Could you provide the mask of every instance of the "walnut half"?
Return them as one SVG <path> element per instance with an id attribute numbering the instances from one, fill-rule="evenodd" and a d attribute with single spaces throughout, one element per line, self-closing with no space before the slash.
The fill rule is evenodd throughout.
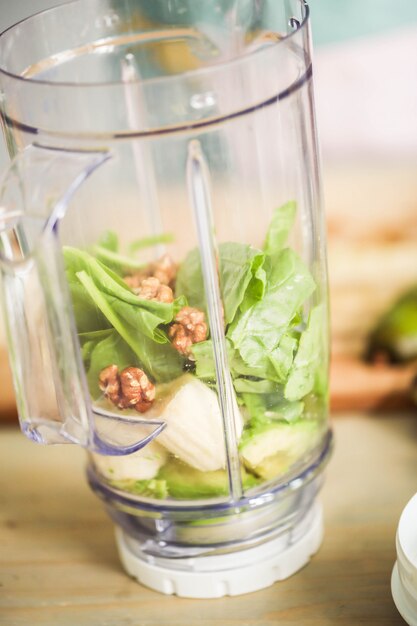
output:
<path id="1" fill-rule="evenodd" d="M 138 288 L 133 290 L 139 297 L 147 300 L 156 301 L 164 303 L 172 303 L 174 298 L 172 290 L 167 284 L 162 284 L 158 278 L 152 276 L 143 280 Z"/>
<path id="2" fill-rule="evenodd" d="M 173 260 L 168 254 L 164 254 L 164 255 L 151 265 L 152 275 L 156 277 L 159 280 L 161 284 L 168 285 L 172 287 L 175 280 L 177 271 L 177 267 Z"/>
<path id="3" fill-rule="evenodd" d="M 100 390 L 104 392 L 105 397 L 107 397 L 112 403 L 117 405 L 119 401 L 120 391 L 120 381 L 119 376 L 118 369 L 117 365 L 112 364 L 101 371 L 99 375 L 99 386 Z"/>
<path id="4" fill-rule="evenodd" d="M 119 373 L 118 367 L 114 364 L 105 368 L 100 372 L 99 379 L 99 386 L 106 396 L 113 404 L 122 409 L 133 408 L 142 413 L 146 412 L 153 404 L 155 397 L 155 387 L 144 372 L 140 368 L 134 367 L 128 367 Z"/>
<path id="5" fill-rule="evenodd" d="M 207 337 L 207 325 L 205 321 L 205 316 L 204 312 L 196 308 L 187 306 L 181 309 L 176 316 L 174 322 L 171 326 L 168 332 L 170 338 L 173 346 L 176 350 L 185 356 L 189 356 L 191 352 L 191 348 L 194 343 L 198 343 L 204 341 Z"/>
<path id="6" fill-rule="evenodd" d="M 157 279 L 160 285 L 167 286 L 171 291 L 174 285 L 177 271 L 177 266 L 168 254 L 165 254 L 154 262 L 150 263 L 134 274 L 124 276 L 123 281 L 136 293 L 145 279 Z M 165 293 L 169 293 L 167 290 Z"/>

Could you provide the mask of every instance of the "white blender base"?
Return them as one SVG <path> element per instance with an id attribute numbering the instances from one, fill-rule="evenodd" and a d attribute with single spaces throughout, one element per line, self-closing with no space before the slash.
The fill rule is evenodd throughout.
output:
<path id="1" fill-rule="evenodd" d="M 321 505 L 316 502 L 303 520 L 291 530 L 278 537 L 256 547 L 220 555 L 192 557 L 185 559 L 170 559 L 145 556 L 141 558 L 132 548 L 132 541 L 137 546 L 136 542 L 123 532 L 122 528 L 116 527 L 116 539 L 121 561 L 127 573 L 149 588 L 168 595 L 175 594 L 180 597 L 195 598 L 219 598 L 227 595 L 232 596 L 253 592 L 270 586 L 277 581 L 288 578 L 304 566 L 319 548 L 323 537 L 323 518 Z M 181 568 L 175 569 L 176 561 Z"/>

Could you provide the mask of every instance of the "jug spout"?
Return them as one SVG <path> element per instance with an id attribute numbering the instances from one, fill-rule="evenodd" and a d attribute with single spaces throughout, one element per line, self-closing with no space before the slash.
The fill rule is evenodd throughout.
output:
<path id="1" fill-rule="evenodd" d="M 121 418 L 96 414 L 92 409 L 80 353 L 59 239 L 58 226 L 66 211 L 72 197 L 88 176 L 111 157 L 107 151 L 71 151 L 46 148 L 34 145 L 27 148 L 13 160 L 0 185 L 0 268 L 4 315 L 21 429 L 32 440 L 41 443 L 75 443 L 104 454 L 126 454 L 141 448 L 163 428 L 164 424 L 154 423 L 149 434 L 149 424 L 135 424 L 136 429 L 130 430 Z"/>

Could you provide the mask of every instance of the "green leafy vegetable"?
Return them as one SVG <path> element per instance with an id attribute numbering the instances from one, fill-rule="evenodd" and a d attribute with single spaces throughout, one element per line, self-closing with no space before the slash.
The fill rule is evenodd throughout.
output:
<path id="1" fill-rule="evenodd" d="M 323 356 L 322 352 L 323 330 L 323 307 L 320 305 L 313 308 L 310 313 L 307 328 L 301 335 L 298 350 L 285 387 L 285 397 L 290 401 L 298 400 L 306 395 L 313 389 L 317 371 L 321 363 Z"/>
<path id="2" fill-rule="evenodd" d="M 132 242 L 129 246 L 129 253 L 132 254 L 140 250 L 153 246 L 160 244 L 165 244 L 173 242 L 174 238 L 171 233 L 162 233 L 162 234 L 139 239 Z"/>
<path id="3" fill-rule="evenodd" d="M 277 388 L 277 384 L 271 380 L 263 379 L 256 379 L 239 377 L 235 378 L 233 382 L 236 393 L 253 394 L 262 394 L 271 393 L 275 392 Z"/>
<path id="4" fill-rule="evenodd" d="M 87 375 L 87 380 L 90 392 L 94 399 L 97 399 L 103 394 L 99 388 L 99 376 L 101 371 L 109 365 L 114 364 L 121 370 L 127 367 L 140 365 L 139 361 L 134 352 L 130 349 L 128 345 L 115 330 L 111 330 L 109 335 L 104 338 L 97 337 L 96 341 L 90 339 L 84 346 L 84 352 L 87 345 L 89 352 L 89 365 Z"/>
<path id="5" fill-rule="evenodd" d="M 257 424 L 268 423 L 272 421 L 279 421 L 292 422 L 298 419 L 302 416 L 304 409 L 304 402 L 289 402 L 284 399 L 282 389 L 279 390 L 271 393 L 260 394 L 248 393 L 242 393 L 242 400 L 249 413 L 251 421 L 250 423 L 252 427 Z"/>
<path id="6" fill-rule="evenodd" d="M 226 323 L 233 320 L 227 329 L 226 339 L 229 362 L 235 389 L 254 423 L 273 420 L 295 421 L 303 415 L 304 404 L 299 401 L 312 391 L 316 381 L 320 382 L 318 375 L 322 349 L 322 308 L 313 309 L 306 328 L 302 331 L 303 319 L 302 308 L 315 290 L 315 283 L 306 266 L 294 251 L 284 246 L 295 218 L 296 206 L 292 201 L 276 210 L 266 237 L 263 254 L 258 250 L 238 244 L 222 244 L 220 258 L 220 274 L 223 285 L 228 285 L 224 302 Z M 182 266 L 184 287 L 180 284 L 180 289 L 186 289 L 186 283 L 191 286 L 188 295 L 191 305 L 204 307 L 203 289 L 200 263 L 197 251 L 192 251 Z M 195 375 L 208 382 L 216 381 L 212 341 L 207 341 L 193 346 L 193 357 L 195 361 Z"/>
<path id="7" fill-rule="evenodd" d="M 96 245 L 92 247 L 92 251 L 99 260 L 106 264 L 106 266 L 120 272 L 120 273 L 125 274 L 136 272 L 144 268 L 146 264 L 129 257 L 120 254 L 103 246 Z"/>
<path id="8" fill-rule="evenodd" d="M 113 272 L 99 261 L 86 252 L 72 248 L 64 248 L 64 255 L 75 309 L 79 309 L 77 325 L 79 331 L 103 330 L 113 327 L 124 341 L 135 356 L 135 361 L 141 364 L 146 373 L 157 381 L 166 381 L 180 376 L 183 369 L 183 360 L 177 351 L 172 348 L 162 327 L 171 321 L 179 305 L 156 302 L 142 299 L 132 293 L 128 286 Z M 85 356 L 92 359 L 92 343 L 84 349 Z M 108 362 L 103 364 L 102 368 L 108 366 Z"/>
<path id="9" fill-rule="evenodd" d="M 130 326 L 132 331 L 142 333 L 154 340 L 155 342 L 163 344 L 169 342 L 164 332 L 158 328 L 158 325 L 167 322 L 166 317 L 158 316 L 151 312 L 137 305 L 125 301 L 107 293 L 99 289 L 94 281 L 85 271 L 77 272 L 77 276 L 95 304 L 111 324 L 128 343 L 128 327 Z M 122 328 L 126 324 L 126 329 Z"/>
<path id="10" fill-rule="evenodd" d="M 105 231 L 101 237 L 98 243 L 99 246 L 113 252 L 118 252 L 119 248 L 119 242 L 117 234 L 113 231 Z"/>
<path id="11" fill-rule="evenodd" d="M 203 342 L 193 344 L 192 349 L 192 354 L 196 364 L 196 368 L 195 372 L 197 377 L 204 380 L 211 380 L 215 379 L 215 365 L 214 360 L 213 345 L 211 339 Z"/>
<path id="12" fill-rule="evenodd" d="M 284 205 L 276 209 L 275 209 L 271 223 L 269 227 L 264 245 L 264 249 L 265 253 L 271 256 L 275 256 L 284 246 L 287 240 L 290 231 L 295 219 L 296 213 L 296 204 L 293 200 Z"/>
<path id="13" fill-rule="evenodd" d="M 114 304 L 118 309 L 123 311 L 122 315 L 134 326 L 138 325 L 140 330 L 159 343 L 167 342 L 166 336 L 159 329 L 155 330 L 159 324 L 167 324 L 173 319 L 174 311 L 174 304 L 158 302 L 139 298 L 130 289 L 119 277 L 89 254 L 80 250 L 64 248 L 64 256 L 67 264 L 81 283 L 87 278 L 88 285 L 93 284 L 105 296 L 109 302 Z M 98 307 L 109 321 L 112 312 L 108 310 L 106 314 L 96 301 Z M 91 294 L 91 289 L 86 289 L 86 292 Z"/>
<path id="14" fill-rule="evenodd" d="M 181 375 L 183 368 L 182 360 L 178 352 L 172 348 L 162 330 L 158 329 L 157 325 L 163 321 L 145 309 L 130 304 L 116 298 L 100 290 L 86 272 L 78 272 L 77 276 L 95 304 L 101 311 L 137 357 L 145 372 L 154 379 L 161 382 L 176 378 Z"/>
<path id="15" fill-rule="evenodd" d="M 267 281 L 265 294 L 262 300 L 245 311 L 232 325 L 228 331 L 227 335 L 246 364 L 251 367 L 263 368 L 267 377 L 283 382 L 292 364 L 293 354 L 298 341 L 288 329 L 294 321 L 300 308 L 313 292 L 315 288 L 314 280 L 301 260 L 291 249 L 284 249 L 277 256 L 274 264 L 269 264 L 266 271 Z"/>
<path id="16" fill-rule="evenodd" d="M 262 252 L 246 244 L 229 242 L 220 244 L 219 249 L 220 282 L 223 298 L 225 324 L 229 324 L 233 320 L 240 305 L 246 298 L 246 307 L 260 300 L 264 295 L 266 278 L 263 268 L 264 256 Z M 176 293 L 185 295 L 190 305 L 205 310 L 206 308 L 204 285 L 199 251 L 195 249 L 189 253 L 178 271 L 176 286 Z"/>
<path id="17" fill-rule="evenodd" d="M 262 252 L 246 244 L 232 243 L 224 243 L 219 245 L 220 283 L 222 291 L 225 323 L 228 324 L 232 322 L 239 308 L 245 300 L 247 306 L 261 300 L 265 291 L 265 273 L 262 267 L 264 260 L 264 256 Z"/>
<path id="18" fill-rule="evenodd" d="M 313 307 L 307 321 L 304 312 L 316 287 L 314 279 L 303 261 L 292 249 L 285 247 L 296 216 L 296 202 L 289 202 L 275 210 L 262 250 L 241 243 L 227 242 L 219 245 L 219 279 L 224 310 L 225 336 L 228 361 L 238 402 L 246 422 L 240 444 L 240 453 L 251 474 L 242 469 L 244 488 L 256 485 L 259 477 L 268 479 L 286 471 L 303 454 L 314 446 L 319 434 L 318 414 L 323 412 L 326 392 L 323 344 L 323 306 Z M 207 311 L 200 254 L 197 249 L 191 251 L 181 265 L 176 277 L 175 300 L 169 304 L 139 298 L 120 276 L 142 270 L 144 265 L 134 254 L 144 248 L 172 241 L 171 234 L 145 238 L 132 242 L 127 255 L 121 254 L 116 233 L 106 232 L 90 253 L 72 248 L 63 250 L 89 388 L 94 399 L 102 396 L 97 382 L 102 368 L 115 363 L 120 370 L 132 365 L 142 368 L 158 385 L 158 394 L 163 393 L 164 386 L 188 371 L 211 387 L 217 385 L 212 339 L 193 344 L 190 358 L 183 357 L 170 345 L 167 332 L 177 313 L 186 305 Z M 201 472 L 171 458 L 152 481 L 118 481 L 117 487 L 147 497 L 199 498 L 227 495 L 229 487 L 226 471 Z"/>
<path id="19" fill-rule="evenodd" d="M 107 338 L 113 334 L 113 329 L 107 329 L 105 330 L 93 331 L 79 334 L 79 338 L 81 345 L 81 352 L 83 361 L 86 369 L 89 369 L 92 353 L 97 343 Z"/>
<path id="20" fill-rule="evenodd" d="M 110 328 L 110 324 L 106 318 L 97 307 L 91 306 L 91 299 L 89 295 L 78 279 L 76 275 L 71 275 L 68 271 L 67 275 L 71 296 L 73 308 L 73 312 L 76 326 L 79 333 L 82 333 Z"/>

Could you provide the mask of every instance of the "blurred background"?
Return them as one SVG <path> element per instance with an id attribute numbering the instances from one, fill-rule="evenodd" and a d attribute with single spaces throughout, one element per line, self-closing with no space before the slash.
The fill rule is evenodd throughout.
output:
<path id="1" fill-rule="evenodd" d="M 333 352 L 331 393 L 333 411 L 359 409 L 381 411 L 394 406 L 410 406 L 417 349 L 417 1 L 411 0 L 310 0 L 315 56 L 315 79 L 318 123 L 322 155 L 324 189 L 329 241 L 329 260 L 331 295 Z M 57 0 L 0 0 L 0 31 L 29 15 L 64 2 Z M 8 367 L 3 326 L 0 319 L 0 419 L 15 419 L 14 399 Z M 4 142 L 0 137 L 0 171 L 7 165 L 7 157 Z M 408 293 L 397 305 L 396 299 Z"/>

